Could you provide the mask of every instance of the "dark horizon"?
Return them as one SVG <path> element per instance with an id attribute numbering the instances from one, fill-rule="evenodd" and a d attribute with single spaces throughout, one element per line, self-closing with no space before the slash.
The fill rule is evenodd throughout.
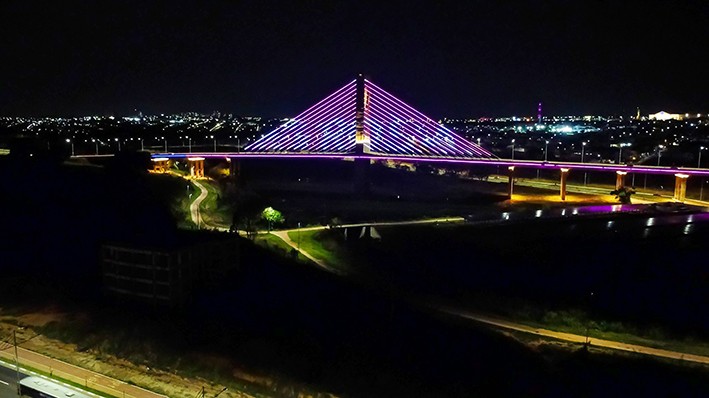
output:
<path id="1" fill-rule="evenodd" d="M 1 72 L 4 78 L 0 95 L 0 113 L 6 116 L 63 116 L 157 114 L 226 112 L 241 115 L 292 117 L 354 78 L 360 72 L 385 89 L 433 118 L 458 118 L 494 116 L 535 116 L 538 101 L 544 102 L 544 115 L 633 114 L 638 106 L 643 114 L 661 111 L 709 113 L 708 84 L 704 76 L 709 64 L 703 54 L 709 31 L 703 20 L 709 8 L 705 2 L 687 1 L 680 4 L 657 2 L 590 3 L 538 2 L 498 5 L 483 2 L 419 4 L 315 3 L 279 4 L 212 2 L 208 6 L 184 1 L 145 4 L 129 1 L 108 5 L 26 2 L 1 5 L 6 22 L 0 30 L 3 37 Z"/>

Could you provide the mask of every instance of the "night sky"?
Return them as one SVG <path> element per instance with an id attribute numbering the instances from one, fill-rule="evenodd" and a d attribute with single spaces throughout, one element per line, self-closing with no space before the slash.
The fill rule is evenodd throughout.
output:
<path id="1" fill-rule="evenodd" d="M 709 1 L 604 1 L 484 2 L 468 1 L 390 2 L 282 1 L 184 2 L 3 1 L 0 7 L 0 115 L 69 116 L 95 114 L 132 115 L 135 108 L 146 114 L 219 111 L 241 115 L 292 116 L 362 73 L 382 87 L 433 117 L 535 115 L 537 102 L 543 101 L 546 114 L 634 114 L 638 105 L 645 114 L 660 111 L 709 113 L 709 40 Z"/>

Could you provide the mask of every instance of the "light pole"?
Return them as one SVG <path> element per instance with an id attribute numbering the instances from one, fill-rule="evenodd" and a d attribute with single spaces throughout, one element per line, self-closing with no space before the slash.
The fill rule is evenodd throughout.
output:
<path id="1" fill-rule="evenodd" d="M 587 143 L 585 141 L 583 142 L 582 143 L 581 161 L 582 165 L 584 163 L 585 147 Z M 583 185 L 585 186 L 587 183 L 587 173 L 588 172 L 584 171 L 584 176 Z"/>
<path id="2" fill-rule="evenodd" d="M 115 138 L 116 143 L 117 141 L 118 148 L 118 152 L 122 151 L 121 150 L 121 145 L 120 140 L 119 138 Z"/>
<path id="3" fill-rule="evenodd" d="M 167 153 L 168 151 L 167 139 L 165 137 L 161 137 L 164 141 L 164 152 Z"/>
<path id="4" fill-rule="evenodd" d="M 188 137 L 188 150 L 190 154 L 192 151 L 191 141 L 191 137 Z"/>
<path id="5" fill-rule="evenodd" d="M 99 153 L 99 148 L 98 141 L 96 139 L 92 139 L 92 142 L 96 143 L 95 144 L 95 154 L 98 155 Z"/>
<path id="6" fill-rule="evenodd" d="M 211 136 L 209 137 L 213 139 L 213 146 L 214 148 L 213 152 L 216 152 L 217 150 L 217 145 L 216 138 L 213 136 Z"/>
<path id="7" fill-rule="evenodd" d="M 71 156 L 74 156 L 75 154 L 74 148 L 74 144 L 72 140 L 67 138 L 66 141 L 68 143 L 70 143 L 71 147 Z"/>
<path id="8" fill-rule="evenodd" d="M 698 155 L 698 159 L 697 168 L 701 168 L 701 159 L 702 151 L 706 148 L 703 146 L 702 145 L 699 149 Z"/>
<path id="9" fill-rule="evenodd" d="M 144 142 L 143 138 L 140 138 L 141 147 L 141 151 L 144 151 Z"/>
<path id="10" fill-rule="evenodd" d="M 661 158 L 662 149 L 664 149 L 664 145 L 658 145 L 658 155 L 657 166 L 660 166 L 660 162 Z"/>
<path id="11" fill-rule="evenodd" d="M 623 145 L 621 144 L 617 145 L 619 146 L 619 151 L 618 164 L 621 164 L 622 158 L 622 149 Z"/>
<path id="12" fill-rule="evenodd" d="M 21 395 L 20 379 L 19 366 L 18 352 L 16 334 L 16 330 L 13 329 L 13 338 L 14 348 L 15 360 L 16 380 L 16 384 L 17 388 L 18 396 Z"/>
<path id="13" fill-rule="evenodd" d="M 544 155 L 545 153 L 544 161 L 546 162 L 548 159 L 548 146 L 549 142 L 547 139 L 545 142 L 545 146 Z"/>
<path id="14" fill-rule="evenodd" d="M 512 139 L 511 141 L 512 145 L 511 150 L 511 160 L 514 160 L 514 149 L 515 139 Z"/>
<path id="15" fill-rule="evenodd" d="M 237 137 L 237 152 L 240 152 L 240 137 Z"/>
<path id="16" fill-rule="evenodd" d="M 699 200 L 702 201 L 703 199 L 703 186 L 705 182 L 703 178 L 701 181 L 700 190 Z"/>

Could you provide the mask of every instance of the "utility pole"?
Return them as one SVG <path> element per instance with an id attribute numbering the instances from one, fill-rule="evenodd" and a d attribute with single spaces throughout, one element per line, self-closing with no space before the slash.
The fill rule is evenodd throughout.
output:
<path id="1" fill-rule="evenodd" d="M 16 374 L 16 384 L 18 396 L 22 395 L 21 394 L 19 366 L 18 353 L 16 334 L 16 330 L 13 330 L 13 339 L 14 347 Z"/>

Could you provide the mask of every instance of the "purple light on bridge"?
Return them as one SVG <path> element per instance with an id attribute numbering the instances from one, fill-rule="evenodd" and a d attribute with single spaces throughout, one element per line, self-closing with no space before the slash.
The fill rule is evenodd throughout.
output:
<path id="1" fill-rule="evenodd" d="M 441 157 L 488 158 L 494 157 L 491 153 L 457 135 L 451 130 L 437 123 L 397 98 L 367 80 L 364 80 L 364 129 L 370 143 L 368 153 L 383 155 L 410 156 L 412 155 Z M 356 110 L 357 96 L 356 81 L 353 81 L 245 148 L 245 152 L 294 154 L 307 153 L 345 153 L 354 154 L 356 141 Z"/>

